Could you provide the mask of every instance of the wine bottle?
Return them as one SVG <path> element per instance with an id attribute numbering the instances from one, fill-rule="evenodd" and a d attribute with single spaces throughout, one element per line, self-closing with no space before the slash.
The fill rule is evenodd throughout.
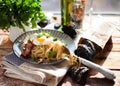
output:
<path id="1" fill-rule="evenodd" d="M 62 31 L 67 34 L 72 38 L 74 38 L 76 36 L 76 32 L 73 28 L 75 27 L 71 26 L 71 21 L 70 23 L 71 19 L 70 14 L 71 8 L 71 4 L 75 1 L 73 0 L 61 0 L 61 21 L 62 27 Z"/>
<path id="2" fill-rule="evenodd" d="M 73 0 L 61 0 L 61 24 L 64 26 L 70 26 L 71 25 L 70 22 L 70 8 L 71 4 L 75 1 Z"/>

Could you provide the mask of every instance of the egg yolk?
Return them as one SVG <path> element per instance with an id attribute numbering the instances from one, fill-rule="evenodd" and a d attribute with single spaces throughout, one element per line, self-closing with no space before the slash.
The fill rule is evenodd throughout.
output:
<path id="1" fill-rule="evenodd" d="M 37 38 L 37 41 L 41 43 L 42 43 L 46 40 L 43 38 Z"/>

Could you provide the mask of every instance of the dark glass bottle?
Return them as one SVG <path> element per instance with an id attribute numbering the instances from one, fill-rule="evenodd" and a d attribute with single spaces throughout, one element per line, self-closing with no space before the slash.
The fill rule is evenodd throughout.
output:
<path id="1" fill-rule="evenodd" d="M 71 21 L 70 23 L 71 19 L 70 15 L 71 7 L 72 2 L 74 2 L 74 0 L 61 0 L 61 21 L 62 27 L 62 31 L 67 34 L 71 37 L 74 38 L 76 36 L 76 32 L 73 28 L 75 27 L 71 26 Z"/>
<path id="2" fill-rule="evenodd" d="M 71 20 L 70 15 L 70 5 L 73 4 L 71 3 L 75 1 L 73 0 L 61 0 L 61 22 L 63 26 L 70 26 L 71 25 L 70 22 L 70 18 Z"/>

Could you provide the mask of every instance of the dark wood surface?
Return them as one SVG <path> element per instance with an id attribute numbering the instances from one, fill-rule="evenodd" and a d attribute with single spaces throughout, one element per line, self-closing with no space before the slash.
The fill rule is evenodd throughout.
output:
<path id="1" fill-rule="evenodd" d="M 112 36 L 106 45 L 104 50 L 102 51 L 100 55 L 95 58 L 94 62 L 100 65 L 110 69 L 111 70 L 115 73 L 117 77 L 113 80 L 109 80 L 105 78 L 104 77 L 103 75 L 94 70 L 92 70 L 91 69 L 90 74 L 87 79 L 85 86 L 120 86 L 120 31 L 119 31 L 115 29 L 112 35 Z M 24 81 L 16 79 L 10 78 L 7 77 L 3 75 L 5 70 L 4 70 L 0 68 L 0 86 L 43 86 L 38 84 L 37 84 Z M 6 32 L 0 30 L 0 39 L 4 38 L 4 42 L 3 40 L 0 46 L 0 57 L 2 57 L 8 54 L 12 51 L 12 44 L 13 44 L 9 39 L 9 34 L 10 33 Z M 60 85 L 61 86 L 82 86 L 78 84 L 77 84 L 68 77 L 70 76 L 65 76 Z M 112 18 L 115 19 L 119 19 L 120 22 L 120 17 L 115 18 L 113 17 L 111 18 L 110 16 L 111 20 Z"/>

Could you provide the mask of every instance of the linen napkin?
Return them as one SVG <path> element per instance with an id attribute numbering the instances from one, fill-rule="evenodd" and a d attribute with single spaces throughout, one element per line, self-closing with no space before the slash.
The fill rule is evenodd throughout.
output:
<path id="1" fill-rule="evenodd" d="M 59 83 L 66 73 L 69 67 L 68 66 L 65 61 L 59 64 L 52 66 L 54 65 L 46 66 L 38 66 L 27 63 L 18 58 L 12 53 L 11 54 L 6 56 L 7 57 L 2 58 L 5 59 L 0 63 L 3 65 L 3 69 L 7 69 L 6 70 L 4 74 L 5 76 L 19 79 L 27 81 L 41 84 L 49 86 L 57 86 L 58 82 Z"/>

